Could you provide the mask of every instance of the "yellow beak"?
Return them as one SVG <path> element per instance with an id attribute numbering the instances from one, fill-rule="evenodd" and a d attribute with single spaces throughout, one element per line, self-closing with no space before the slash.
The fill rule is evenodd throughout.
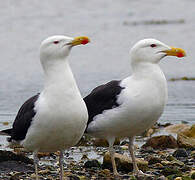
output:
<path id="1" fill-rule="evenodd" d="M 89 38 L 85 36 L 80 36 L 82 37 L 75 37 L 71 43 L 69 43 L 73 46 L 79 45 L 83 44 L 84 45 L 90 42 L 90 39 Z"/>
<path id="2" fill-rule="evenodd" d="M 169 50 L 163 51 L 165 52 L 167 56 L 173 56 L 182 57 L 186 56 L 186 53 L 183 49 L 179 48 L 171 47 L 171 49 Z"/>

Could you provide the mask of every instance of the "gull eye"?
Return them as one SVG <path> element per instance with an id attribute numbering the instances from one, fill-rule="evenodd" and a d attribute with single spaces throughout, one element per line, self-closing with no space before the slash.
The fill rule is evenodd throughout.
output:
<path id="1" fill-rule="evenodd" d="M 154 47 L 158 46 L 155 44 L 151 44 L 150 47 L 154 48 Z"/>
<path id="2" fill-rule="evenodd" d="M 55 41 L 52 43 L 57 44 L 59 43 L 59 41 Z"/>

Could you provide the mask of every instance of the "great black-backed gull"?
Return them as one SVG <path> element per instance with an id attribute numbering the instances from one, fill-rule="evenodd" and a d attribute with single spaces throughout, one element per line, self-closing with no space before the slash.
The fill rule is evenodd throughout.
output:
<path id="1" fill-rule="evenodd" d="M 113 144 L 116 137 L 129 137 L 129 151 L 132 157 L 134 173 L 138 174 L 142 173 L 137 166 L 133 149 L 133 141 L 135 136 L 147 129 L 157 121 L 163 112 L 167 99 L 167 82 L 163 73 L 158 64 L 161 59 L 166 56 L 174 56 L 181 57 L 185 56 L 185 51 L 179 48 L 170 47 L 155 39 L 144 39 L 135 44 L 130 52 L 131 60 L 132 74 L 131 76 L 119 81 L 112 81 L 97 87 L 87 96 L 84 99 L 88 109 L 89 117 L 86 132 L 87 133 L 93 136 L 107 139 L 111 156 L 114 175 L 118 176 L 118 174 L 114 158 L 114 153 Z"/>
<path id="2" fill-rule="evenodd" d="M 37 163 L 38 164 L 37 152 L 51 152 L 60 151 L 60 156 L 59 160 L 60 168 L 60 180 L 63 180 L 63 150 L 75 145 L 80 139 L 83 134 L 87 124 L 88 115 L 86 106 L 82 98 L 69 65 L 67 57 L 69 54 L 72 47 L 81 44 L 87 44 L 90 40 L 86 37 L 79 37 L 73 38 L 59 35 L 50 37 L 43 41 L 40 48 L 40 58 L 44 73 L 45 82 L 43 91 L 41 93 L 34 96 L 29 99 L 23 104 L 18 113 L 11 129 L 1 131 L 1 135 L 3 133 L 12 136 L 8 139 L 10 143 L 18 143 L 28 150 L 33 152 L 36 175 L 36 179 L 38 179 Z"/>

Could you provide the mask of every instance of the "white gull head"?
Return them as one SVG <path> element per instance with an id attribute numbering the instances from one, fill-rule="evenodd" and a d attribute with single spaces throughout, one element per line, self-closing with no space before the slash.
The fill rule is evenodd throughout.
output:
<path id="1" fill-rule="evenodd" d="M 133 47 L 130 52 L 132 64 L 143 63 L 141 62 L 148 63 L 157 64 L 163 57 L 168 56 L 174 56 L 181 57 L 185 56 L 185 51 L 179 48 L 177 48 L 171 47 L 155 39 L 144 39 L 139 41 L 133 46 Z"/>
<path id="2" fill-rule="evenodd" d="M 74 38 L 61 35 L 55 35 L 57 36 L 52 36 L 46 39 L 41 43 L 40 50 L 40 59 L 43 66 L 43 67 L 47 65 L 55 63 L 54 61 L 64 61 L 69 54 L 72 47 L 77 45 L 86 44 L 91 41 L 88 39 L 90 38 L 83 36 Z"/>

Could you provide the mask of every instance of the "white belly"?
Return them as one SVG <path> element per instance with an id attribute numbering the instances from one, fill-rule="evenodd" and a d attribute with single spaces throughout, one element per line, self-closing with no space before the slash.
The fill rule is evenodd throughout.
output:
<path id="1" fill-rule="evenodd" d="M 118 103 L 122 105 L 113 109 L 104 111 L 103 113 L 98 115 L 94 117 L 94 121 L 91 122 L 88 127 L 88 131 L 91 135 L 102 138 L 109 137 L 131 137 L 139 134 L 153 125 L 159 118 L 163 112 L 166 103 L 167 97 L 167 91 L 166 86 L 162 89 L 155 85 L 154 87 L 153 83 L 147 82 L 147 86 L 144 86 L 141 82 L 139 85 L 136 81 L 136 84 L 129 84 L 135 88 L 127 87 L 122 92 L 118 98 Z"/>
<path id="2" fill-rule="evenodd" d="M 79 141 L 83 134 L 86 127 L 88 116 L 87 110 L 85 104 L 81 98 L 75 99 L 73 98 L 71 102 L 68 106 L 59 106 L 55 103 L 52 105 L 48 103 L 47 104 L 41 103 L 41 108 L 39 105 L 39 110 L 35 116 L 29 129 L 25 139 L 22 144 L 25 148 L 29 150 L 36 151 L 51 152 L 68 148 L 75 145 Z"/>

